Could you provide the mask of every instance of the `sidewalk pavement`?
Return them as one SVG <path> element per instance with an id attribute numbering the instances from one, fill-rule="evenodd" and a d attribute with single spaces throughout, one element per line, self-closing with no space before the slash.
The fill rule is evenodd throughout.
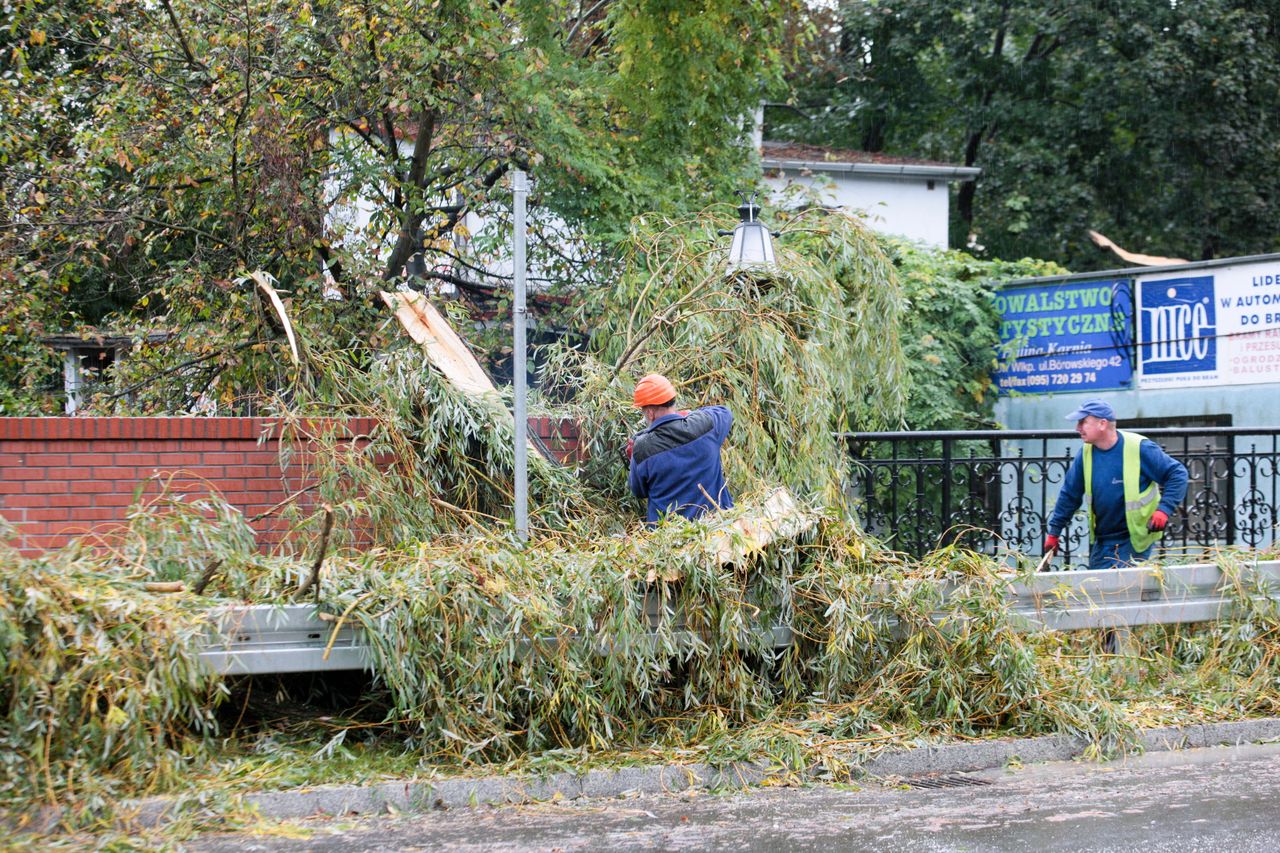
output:
<path id="1" fill-rule="evenodd" d="M 556 773 L 541 777 L 412 779 L 363 785 L 334 785 L 245 794 L 242 801 L 267 818 L 280 820 L 322 815 L 361 815 L 495 804 L 511 804 L 578 798 L 608 798 L 637 794 L 677 793 L 694 789 L 708 790 L 741 789 L 781 779 L 819 780 L 815 772 L 798 773 L 772 763 L 746 762 L 717 767 L 705 764 L 671 765 Z M 1031 738 L 992 740 L 910 748 L 892 748 L 861 762 L 850 752 L 851 777 L 902 777 L 969 772 L 1002 767 L 1014 761 L 1027 764 L 1074 759 L 1082 754 L 1088 742 L 1058 735 Z M 1267 719 L 1151 729 L 1140 739 L 1144 751 L 1153 752 L 1280 740 L 1280 719 Z M 193 807 L 173 797 L 154 797 L 128 804 L 119 811 L 123 820 L 131 825 L 153 827 L 175 819 L 183 808 Z"/>

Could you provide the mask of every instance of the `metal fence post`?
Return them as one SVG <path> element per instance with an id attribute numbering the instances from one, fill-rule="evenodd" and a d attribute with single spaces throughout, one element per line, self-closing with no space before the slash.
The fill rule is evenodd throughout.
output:
<path id="1" fill-rule="evenodd" d="M 941 445 L 942 460 L 941 469 L 941 495 L 942 509 L 941 522 L 946 544 L 954 541 L 955 535 L 951 533 L 953 512 L 952 507 L 952 490 L 951 486 L 952 460 L 952 438 L 943 438 Z"/>

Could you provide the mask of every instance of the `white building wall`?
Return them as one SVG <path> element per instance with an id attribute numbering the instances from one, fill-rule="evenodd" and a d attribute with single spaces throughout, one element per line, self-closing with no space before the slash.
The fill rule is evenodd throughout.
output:
<path id="1" fill-rule="evenodd" d="M 932 246 L 947 248 L 949 235 L 949 201 L 948 182 L 941 179 L 909 178 L 889 178 L 851 173 L 805 173 L 790 170 L 766 172 L 765 182 L 776 193 L 793 184 L 816 190 L 823 202 L 832 206 L 865 213 L 870 227 L 881 232 L 900 236 Z"/>

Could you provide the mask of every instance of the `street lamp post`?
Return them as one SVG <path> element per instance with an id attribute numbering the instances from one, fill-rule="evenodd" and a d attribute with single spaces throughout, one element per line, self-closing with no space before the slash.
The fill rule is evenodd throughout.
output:
<path id="1" fill-rule="evenodd" d="M 526 329 L 527 318 L 526 303 L 526 203 L 528 188 L 526 172 L 516 169 L 512 173 L 514 230 L 513 239 L 514 291 L 513 312 L 514 444 L 514 523 L 517 536 L 522 543 L 528 540 L 527 424 Z"/>

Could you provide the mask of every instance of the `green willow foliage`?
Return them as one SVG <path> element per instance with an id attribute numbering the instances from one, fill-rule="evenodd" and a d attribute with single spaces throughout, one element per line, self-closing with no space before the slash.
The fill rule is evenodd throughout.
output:
<path id="1" fill-rule="evenodd" d="M 937 733 L 1071 731 L 1114 746 L 1127 735 L 1100 683 L 1064 676 L 1054 658 L 1039 653 L 1058 641 L 1016 633 L 999 596 L 1005 582 L 987 561 L 957 553 L 911 568 L 868 544 L 854 526 L 819 514 L 809 532 L 770 550 L 721 564 L 707 536 L 741 513 L 728 513 L 701 524 L 673 524 L 645 536 L 547 537 L 522 551 L 494 535 L 416 544 L 331 559 L 323 608 L 366 629 L 373 647 L 375 676 L 390 733 L 442 765 L 499 761 L 561 748 L 612 750 L 693 745 L 776 716 L 798 720 L 810 733 L 816 755 L 822 743 L 896 725 Z M 226 686 L 200 669 L 194 657 L 205 605 L 221 600 L 289 601 L 304 569 L 301 563 L 260 558 L 212 584 L 216 599 L 144 593 L 139 581 L 174 574 L 160 561 L 98 559 L 73 548 L 38 560 L 1 554 L 0 620 L 5 675 L 0 736 L 6 746 L 3 785 L 5 799 L 100 804 L 115 792 L 176 786 L 183 765 L 200 766 L 215 754 L 213 707 Z M 140 514 L 118 554 L 159 551 L 187 537 L 176 526 L 158 531 Z M 759 626 L 790 623 L 799 638 L 792 650 L 777 651 Z M 958 585 L 938 630 L 929 619 L 941 606 L 928 578 Z M 646 611 L 666 614 L 651 632 Z M 194 507 L 186 531 L 202 516 Z"/>
<path id="2" fill-rule="evenodd" d="M 766 281 L 747 274 L 726 275 L 723 242 L 715 227 L 730 224 L 716 216 L 671 220 L 652 217 L 639 220 L 625 252 L 625 270 L 611 285 L 586 294 L 579 321 L 592 332 L 586 354 L 563 346 L 550 353 L 549 384 L 570 388 L 577 400 L 570 410 L 581 420 L 590 455 L 583 469 L 587 484 L 603 492 L 620 496 L 625 486 L 621 453 L 627 431 L 641 426 L 629 404 L 635 381 L 648 372 L 662 372 L 675 383 L 681 408 L 723 403 L 733 411 L 736 423 L 724 453 L 729 484 L 737 493 L 759 493 L 776 484 L 838 502 L 844 463 L 834 430 L 898 425 L 906 397 L 906 369 L 897 333 L 903 304 L 891 264 L 860 222 L 842 213 L 813 210 L 790 219 L 775 242 L 780 271 Z"/>
<path id="3" fill-rule="evenodd" d="M 881 549 L 847 520 L 810 507 L 811 525 L 798 535 L 722 563 L 712 537 L 752 510 L 747 507 L 705 519 L 612 536 L 572 531 L 543 536 L 519 550 L 503 535 L 472 533 L 334 555 L 325 564 L 320 607 L 339 621 L 363 626 L 372 645 L 375 681 L 363 714 L 382 714 L 381 737 L 443 768 L 502 762 L 570 749 L 578 754 L 677 750 L 714 761 L 762 757 L 837 772 L 850 746 L 893 738 L 1062 733 L 1085 737 L 1099 755 L 1133 748 L 1137 726 L 1159 707 L 1162 722 L 1229 718 L 1280 710 L 1280 615 L 1267 590 L 1245 584 L 1240 561 L 1222 559 L 1237 602 L 1234 618 L 1203 627 L 1158 627 L 1139 632 L 1145 654 L 1123 678 L 1085 633 L 1024 632 L 1003 602 L 1010 576 L 992 559 L 949 547 L 915 563 Z M 167 523 L 157 523 L 155 498 L 132 512 L 130 526 L 98 552 L 73 547 L 35 559 L 0 550 L 0 744 L 0 801 L 19 809 L 41 801 L 92 812 L 140 791 L 183 790 L 254 735 L 219 727 L 212 712 L 231 685 L 202 671 L 195 658 L 208 607 L 223 603 L 293 601 L 310 561 L 259 555 L 244 538 L 221 539 L 230 510 L 214 498 L 202 505 L 174 501 Z M 143 581 L 181 578 L 189 590 L 213 561 L 226 561 L 203 596 L 147 593 Z M 776 649 L 763 626 L 789 625 L 795 643 Z"/>
<path id="4" fill-rule="evenodd" d="M 617 749 L 695 741 L 709 729 L 745 726 L 778 713 L 822 718 L 813 733 L 832 738 L 855 737 L 877 726 L 906 725 L 926 731 L 972 733 L 989 730 L 1078 732 L 1114 747 L 1128 736 L 1103 687 L 1088 680 L 1062 681 L 1053 659 L 1039 654 L 1046 640 L 1017 633 L 1001 596 L 1005 583 L 988 560 L 958 553 L 941 556 L 929 567 L 909 567 L 867 545 L 854 526 L 829 517 L 797 540 L 734 564 L 719 564 L 707 544 L 706 532 L 727 526 L 735 513 L 698 525 L 672 524 L 649 536 L 548 540 L 521 552 L 488 538 L 463 549 L 425 543 L 352 566 L 346 586 L 329 604 L 361 623 L 373 638 L 378 680 L 388 688 L 389 714 L 422 751 L 443 762 L 499 760 L 560 748 Z M 793 624 L 799 641 L 791 651 L 777 651 L 760 625 Z M 940 602 L 934 580 L 950 580 L 958 586 L 947 605 Z M 646 609 L 666 614 L 651 634 L 644 616 Z"/>
<path id="5" fill-rule="evenodd" d="M 204 601 L 143 594 L 137 579 L 148 575 L 110 564 L 86 550 L 72 548 L 40 558 L 26 559 L 0 545 L 0 708 L 0 802 L 35 802 L 79 808 L 99 808 L 120 790 L 172 785 L 188 770 L 195 755 L 212 748 L 216 706 L 227 693 L 226 685 L 202 666 L 197 656 L 202 638 Z"/>
<path id="6" fill-rule="evenodd" d="M 343 353 L 318 356 L 314 362 L 324 377 L 308 397 L 293 400 L 294 407 L 281 412 L 288 448 L 310 441 L 317 451 L 291 459 L 317 480 L 319 496 L 337 511 L 336 543 L 356 541 L 389 548 L 442 535 L 494 531 L 510 523 L 514 483 L 514 428 L 510 410 L 497 393 L 481 399 L 462 394 L 445 381 L 415 344 L 404 339 L 368 365 L 354 363 Z M 572 471 L 553 463 L 531 448 L 529 452 L 530 520 L 534 530 L 558 530 L 591 522 L 592 506 Z M 338 432 L 312 429 L 298 411 L 373 418 L 378 426 L 354 445 Z M 314 508 L 313 501 L 292 511 L 301 523 Z M 313 513 L 308 521 L 314 525 L 320 521 Z"/>

